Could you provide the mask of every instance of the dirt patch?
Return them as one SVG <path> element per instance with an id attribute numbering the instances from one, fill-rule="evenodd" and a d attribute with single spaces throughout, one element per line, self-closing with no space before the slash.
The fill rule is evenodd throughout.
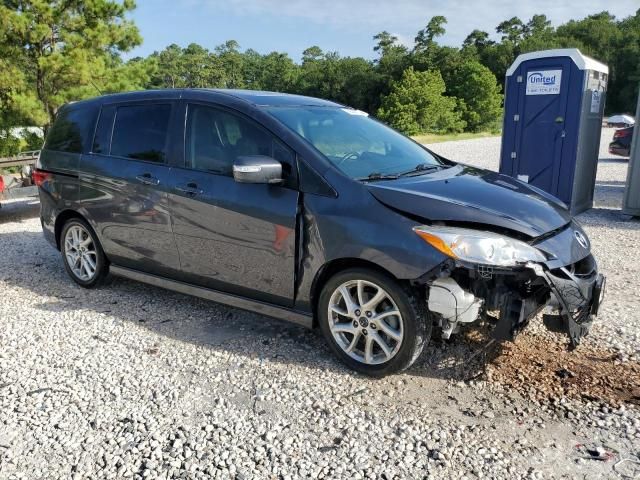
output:
<path id="1" fill-rule="evenodd" d="M 616 353 L 583 345 L 571 352 L 567 351 L 563 342 L 537 335 L 525 334 L 518 337 L 514 343 L 506 342 L 496 349 L 494 358 L 488 367 L 488 373 L 491 379 L 523 394 L 541 400 L 557 400 L 563 396 L 590 401 L 602 402 L 617 406 L 623 403 L 629 403 L 640 405 L 640 364 L 636 362 L 621 362 Z"/>

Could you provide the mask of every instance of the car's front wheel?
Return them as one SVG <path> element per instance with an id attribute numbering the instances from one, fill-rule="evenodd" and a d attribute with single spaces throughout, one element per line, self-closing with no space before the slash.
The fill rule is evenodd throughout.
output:
<path id="1" fill-rule="evenodd" d="M 351 368 L 365 374 L 373 376 L 382 376 L 401 371 L 409 367 L 419 356 L 431 333 L 431 327 L 423 301 L 412 292 L 388 276 L 373 270 L 356 268 L 338 273 L 326 283 L 320 295 L 318 307 L 318 318 L 322 332 L 331 348 L 341 360 Z"/>
<path id="2" fill-rule="evenodd" d="M 83 219 L 73 218 L 66 222 L 62 230 L 60 241 L 61 251 L 67 273 L 79 285 L 86 288 L 92 288 L 99 285 L 108 274 L 108 267 L 103 250 L 95 234 L 91 228 Z"/>

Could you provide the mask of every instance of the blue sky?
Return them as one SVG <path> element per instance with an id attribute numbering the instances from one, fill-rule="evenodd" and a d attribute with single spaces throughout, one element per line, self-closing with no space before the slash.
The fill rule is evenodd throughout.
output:
<path id="1" fill-rule="evenodd" d="M 331 1 L 311 0 L 138 0 L 138 6 L 131 16 L 140 29 L 145 42 L 126 56 L 147 55 L 172 43 L 184 46 L 194 42 L 211 49 L 229 39 L 236 39 L 243 49 L 252 48 L 262 53 L 273 51 L 287 52 L 294 60 L 299 61 L 303 49 L 316 44 L 326 51 L 337 51 L 344 56 L 361 56 L 374 59 L 372 35 L 384 30 L 394 33 L 403 43 L 411 44 L 416 33 L 435 15 L 444 15 L 448 20 L 446 35 L 440 40 L 443 44 L 459 46 L 469 32 L 476 28 L 495 34 L 495 26 L 503 20 L 516 15 L 525 20 L 537 13 L 545 13 L 555 25 L 605 10 L 621 18 L 633 14 L 640 6 L 639 0 L 617 0 L 613 2 L 602 0 L 539 0 L 535 1 L 493 0 L 476 1 L 470 0 L 338 0 Z"/>

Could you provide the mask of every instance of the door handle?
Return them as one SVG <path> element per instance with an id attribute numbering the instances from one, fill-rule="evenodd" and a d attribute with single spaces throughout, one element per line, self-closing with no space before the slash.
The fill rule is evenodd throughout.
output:
<path id="1" fill-rule="evenodd" d="M 187 195 L 192 196 L 198 195 L 203 193 L 203 190 L 198 188 L 197 184 L 191 182 L 184 185 L 179 185 L 175 187 L 176 190 L 181 192 Z"/>
<path id="2" fill-rule="evenodd" d="M 136 179 L 140 182 L 146 185 L 158 185 L 161 181 L 157 178 L 148 173 L 144 173 L 146 174 L 138 175 L 137 174 Z"/>

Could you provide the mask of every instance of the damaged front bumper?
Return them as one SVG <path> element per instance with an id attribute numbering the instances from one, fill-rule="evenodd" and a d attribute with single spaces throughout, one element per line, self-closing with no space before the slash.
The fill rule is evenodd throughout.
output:
<path id="1" fill-rule="evenodd" d="M 479 265 L 470 265 L 452 261 L 443 266 L 437 277 L 428 283 L 428 308 L 442 328 L 443 337 L 447 338 L 458 330 L 460 325 L 473 322 L 483 317 L 495 323 L 491 336 L 498 340 L 511 340 L 543 309 L 549 310 L 543 316 L 544 325 L 550 330 L 567 334 L 569 338 L 569 348 L 574 349 L 588 332 L 594 318 L 597 314 L 605 293 L 605 277 L 597 271 L 596 263 L 592 256 L 588 256 L 569 266 L 552 269 L 536 263 L 529 263 L 517 268 L 496 268 Z M 497 320 L 488 312 L 498 312 Z"/>
<path id="2" fill-rule="evenodd" d="M 588 333 L 594 318 L 598 315 L 599 309 L 605 294 L 606 279 L 602 274 L 596 273 L 589 278 L 581 278 L 571 274 L 568 270 L 563 269 L 564 276 L 557 276 L 549 272 L 542 272 L 545 276 L 549 286 L 558 304 L 557 313 L 553 314 L 543 314 L 544 325 L 551 331 L 568 333 L 570 343 L 570 348 L 574 348 L 580 343 L 580 339 Z"/>

